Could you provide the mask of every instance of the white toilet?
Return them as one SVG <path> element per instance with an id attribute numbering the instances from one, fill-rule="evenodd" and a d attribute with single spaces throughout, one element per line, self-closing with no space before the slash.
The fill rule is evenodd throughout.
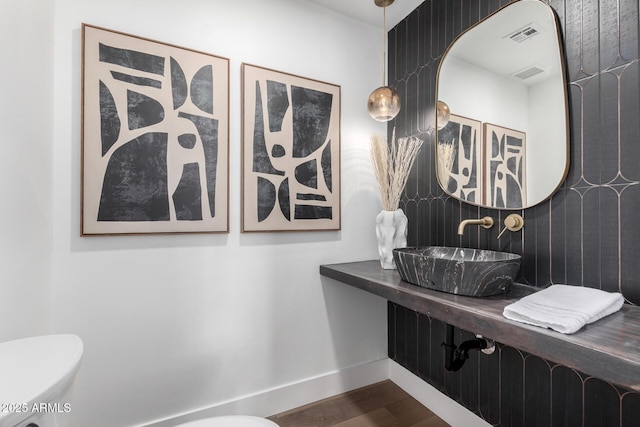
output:
<path id="1" fill-rule="evenodd" d="M 4 405 L 0 413 L 0 427 L 68 427 L 68 415 L 72 411 L 71 400 L 71 392 L 73 381 L 78 370 L 83 353 L 83 342 L 77 335 L 47 335 L 16 340 L 0 343 L 0 376 L 3 382 L 0 388 L 0 402 Z M 189 422 L 175 427 L 277 427 L 276 423 L 263 418 L 248 416 L 221 416 Z"/>
<path id="2" fill-rule="evenodd" d="M 277 424 L 269 420 L 262 418 L 250 416 L 221 416 L 219 417 L 207 418 L 179 425 L 174 427 L 278 427 Z"/>
<path id="3" fill-rule="evenodd" d="M 83 354 L 83 344 L 80 338 L 75 335 L 47 335 L 16 340 L 0 343 L 0 376 L 3 382 L 0 392 L 0 401 L 4 406 L 0 412 L 0 427 L 67 427 L 68 415 L 72 411 L 71 400 L 71 388 Z"/>

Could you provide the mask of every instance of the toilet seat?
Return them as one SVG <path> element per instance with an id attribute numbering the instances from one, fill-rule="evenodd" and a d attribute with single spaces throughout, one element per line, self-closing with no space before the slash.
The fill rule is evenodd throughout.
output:
<path id="1" fill-rule="evenodd" d="M 223 416 L 219 417 L 208 418 L 182 424 L 174 427 L 279 427 L 274 423 L 266 419 L 252 416 Z"/>

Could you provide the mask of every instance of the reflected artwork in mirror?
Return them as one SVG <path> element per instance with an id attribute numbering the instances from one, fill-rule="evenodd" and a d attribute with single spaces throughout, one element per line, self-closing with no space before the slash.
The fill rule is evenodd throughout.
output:
<path id="1" fill-rule="evenodd" d="M 444 101 L 449 107 L 451 116 L 445 126 L 437 126 L 436 161 L 436 174 L 440 185 L 447 194 L 474 205 L 500 209 L 521 209 L 533 206 L 549 198 L 562 183 L 568 170 L 568 151 L 569 143 L 566 78 L 559 30 L 555 14 L 548 5 L 539 0 L 519 0 L 501 9 L 465 32 L 450 45 L 440 64 L 437 83 L 437 101 Z"/>

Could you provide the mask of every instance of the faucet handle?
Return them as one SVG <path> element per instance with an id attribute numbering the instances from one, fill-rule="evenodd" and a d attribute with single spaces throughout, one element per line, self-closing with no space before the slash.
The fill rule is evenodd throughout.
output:
<path id="1" fill-rule="evenodd" d="M 505 228 L 501 231 L 497 237 L 498 240 L 504 232 L 508 230 L 513 232 L 518 231 L 522 229 L 524 225 L 524 219 L 518 214 L 510 214 L 504 219 Z"/>

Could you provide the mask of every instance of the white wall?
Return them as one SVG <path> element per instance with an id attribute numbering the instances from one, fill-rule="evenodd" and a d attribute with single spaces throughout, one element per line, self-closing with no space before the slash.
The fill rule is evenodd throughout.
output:
<path id="1" fill-rule="evenodd" d="M 53 126 L 52 110 L 53 48 L 51 41 L 53 33 L 53 3 L 47 0 L 29 0 L 13 1 L 3 0 L 0 4 L 2 11 L 0 15 L 0 51 L 2 55 L 0 70 L 0 91 L 2 98 L 0 105 L 0 128 L 2 132 L 0 147 L 0 341 L 47 333 L 49 277 L 51 254 L 52 204 L 51 185 Z"/>
<path id="2" fill-rule="evenodd" d="M 527 165 L 544 165 L 544 173 L 539 173 L 539 167 L 527 167 L 527 197 L 530 204 L 538 203 L 548 197 L 563 181 L 567 160 L 567 144 L 565 143 L 566 135 L 558 131 L 566 128 L 566 116 L 564 95 L 561 78 L 554 76 L 529 87 L 529 120 L 532 124 L 526 141 L 532 141 L 536 143 L 527 144 Z"/>
<path id="3" fill-rule="evenodd" d="M 442 67 L 439 74 L 438 98 L 448 104 L 452 113 L 458 115 L 486 123 L 490 123 L 527 132 L 529 128 L 528 101 L 528 92 L 527 87 L 509 79 L 495 74 L 454 57 L 447 57 L 447 60 Z"/>
<path id="4" fill-rule="evenodd" d="M 379 81 L 379 30 L 304 2 L 292 0 L 187 0 L 178 2 L 166 0 L 55 0 L 55 73 L 53 159 L 53 244 L 51 293 L 52 331 L 77 333 L 85 342 L 85 358 L 77 379 L 73 409 L 73 426 L 113 427 L 143 424 L 345 368 L 386 357 L 386 304 L 382 299 L 319 278 L 319 264 L 376 258 L 374 218 L 381 207 L 369 161 L 369 134 L 385 130 L 368 117 L 364 103 Z M 226 235 L 189 235 L 79 238 L 81 22 L 105 27 L 231 58 L 230 182 L 230 233 Z M 342 232 L 240 234 L 240 66 L 242 61 L 342 85 Z"/>

